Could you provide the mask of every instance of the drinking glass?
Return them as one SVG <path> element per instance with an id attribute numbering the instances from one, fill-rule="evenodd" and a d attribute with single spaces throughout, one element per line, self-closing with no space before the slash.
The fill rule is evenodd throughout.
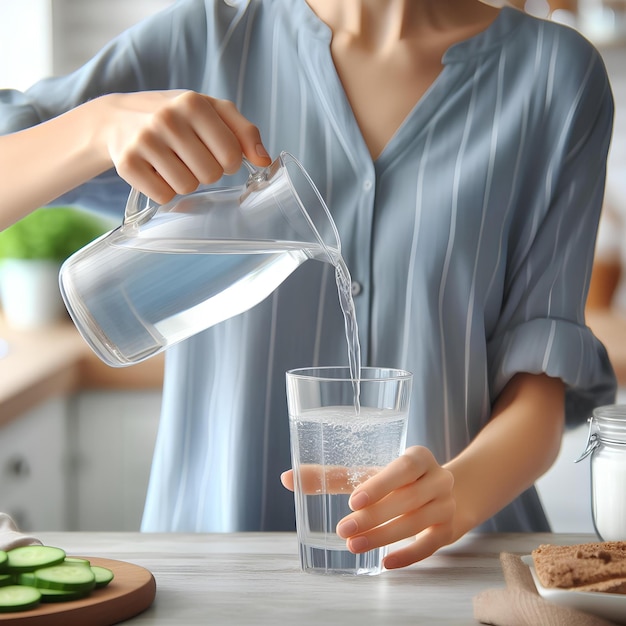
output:
<path id="1" fill-rule="evenodd" d="M 335 533 L 338 522 L 351 511 L 348 505 L 350 495 L 355 488 L 405 451 L 412 374 L 404 370 L 362 366 L 360 379 L 356 381 L 351 377 L 349 367 L 319 367 L 292 370 L 286 373 L 297 532 L 301 565 L 305 572 L 376 575 L 383 570 L 382 561 L 387 552 L 387 547 L 377 548 L 362 554 L 354 554 L 347 549 L 346 542 Z"/>

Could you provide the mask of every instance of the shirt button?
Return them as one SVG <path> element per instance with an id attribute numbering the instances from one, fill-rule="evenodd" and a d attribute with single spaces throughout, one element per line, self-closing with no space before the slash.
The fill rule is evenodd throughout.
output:
<path id="1" fill-rule="evenodd" d="M 371 190 L 372 186 L 372 181 L 368 179 L 364 181 L 363 185 L 363 189 L 366 191 L 367 191 Z"/>
<path id="2" fill-rule="evenodd" d="M 362 287 L 360 283 L 356 281 L 352 281 L 351 284 L 351 290 L 352 296 L 357 296 L 361 293 L 362 289 Z"/>

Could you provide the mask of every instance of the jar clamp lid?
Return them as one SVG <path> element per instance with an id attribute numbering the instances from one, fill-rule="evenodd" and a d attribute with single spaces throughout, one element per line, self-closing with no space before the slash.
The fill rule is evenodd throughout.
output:
<path id="1" fill-rule="evenodd" d="M 592 416 L 588 420 L 589 426 L 586 447 L 582 454 L 575 462 L 579 462 L 588 456 L 603 443 L 616 446 L 626 446 L 626 405 L 606 405 L 594 409 Z"/>

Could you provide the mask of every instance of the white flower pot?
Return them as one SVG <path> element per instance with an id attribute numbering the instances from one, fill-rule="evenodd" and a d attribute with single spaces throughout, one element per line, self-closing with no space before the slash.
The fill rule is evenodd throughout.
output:
<path id="1" fill-rule="evenodd" d="M 0 265 L 0 299 L 6 322 L 12 327 L 22 329 L 31 329 L 50 325 L 60 320 L 65 315 L 65 309 L 59 289 L 58 278 L 60 265 L 54 261 L 23 259 L 6 259 Z"/>

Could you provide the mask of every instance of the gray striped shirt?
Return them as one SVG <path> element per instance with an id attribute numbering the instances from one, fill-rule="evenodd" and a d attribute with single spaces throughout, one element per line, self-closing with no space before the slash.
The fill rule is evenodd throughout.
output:
<path id="1" fill-rule="evenodd" d="M 567 417 L 571 424 L 585 419 L 593 406 L 612 402 L 616 383 L 604 349 L 584 324 L 584 304 L 592 263 L 612 119 L 612 98 L 600 55 L 573 30 L 506 8 L 486 31 L 447 50 L 442 73 L 405 120 L 378 159 L 372 161 L 334 67 L 329 48 L 331 33 L 302 0 L 183 0 L 122 35 L 77 73 L 38 84 L 25 93 L 0 93 L 0 133 L 30 125 L 104 92 L 186 87 L 231 100 L 256 124 L 273 156 L 285 149 L 300 158 L 328 203 L 340 232 L 343 255 L 355 282 L 355 301 L 364 364 L 405 368 L 415 374 L 408 443 L 428 445 L 441 463 L 460 452 L 489 419 L 491 406 L 508 381 L 518 372 L 542 373 L 561 378 L 567 384 Z M 263 303 L 168 350 L 163 407 L 143 525 L 149 531 L 220 531 L 293 529 L 293 496 L 281 487 L 278 474 L 290 466 L 284 373 L 293 367 L 347 364 L 347 347 L 332 266 L 314 260 L 303 264 Z M 547 524 L 536 493 L 531 489 L 484 527 L 496 530 L 543 530 Z M 110 172 L 62 199 L 122 213 L 128 189 Z M 243 174 L 226 183 L 241 183 Z"/>

